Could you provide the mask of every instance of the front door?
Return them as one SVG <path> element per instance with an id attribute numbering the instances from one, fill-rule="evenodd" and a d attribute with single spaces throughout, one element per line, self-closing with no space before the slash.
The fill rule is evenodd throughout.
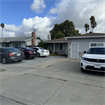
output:
<path id="1" fill-rule="evenodd" d="M 79 59 L 78 58 L 79 44 L 78 43 L 71 43 L 71 58 L 75 59 Z"/>

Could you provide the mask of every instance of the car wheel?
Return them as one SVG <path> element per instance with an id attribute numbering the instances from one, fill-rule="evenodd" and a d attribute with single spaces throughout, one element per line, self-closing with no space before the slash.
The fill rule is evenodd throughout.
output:
<path id="1" fill-rule="evenodd" d="M 86 72 L 85 71 L 82 67 L 81 70 L 82 72 Z"/>
<path id="2" fill-rule="evenodd" d="M 5 64 L 7 63 L 7 61 L 5 57 L 2 58 L 2 63 Z"/>
<path id="3" fill-rule="evenodd" d="M 18 62 L 21 62 L 23 60 L 18 60 Z"/>
<path id="4" fill-rule="evenodd" d="M 38 52 L 38 57 L 40 57 L 40 54 Z"/>

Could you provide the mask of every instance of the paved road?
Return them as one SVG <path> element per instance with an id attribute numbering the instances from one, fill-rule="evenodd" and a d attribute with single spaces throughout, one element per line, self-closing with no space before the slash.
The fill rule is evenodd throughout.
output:
<path id="1" fill-rule="evenodd" d="M 9 63 L 5 65 L 0 63 L 0 105 L 105 105 L 105 79 L 104 74 L 100 73 L 88 72 L 82 73 L 80 70 L 79 65 L 79 60 L 71 60 L 64 57 L 53 57 L 48 57 L 37 58 L 29 60 L 28 59 L 21 62 Z"/>

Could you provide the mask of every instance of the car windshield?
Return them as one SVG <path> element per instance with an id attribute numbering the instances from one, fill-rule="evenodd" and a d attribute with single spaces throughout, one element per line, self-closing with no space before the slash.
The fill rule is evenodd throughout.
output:
<path id="1" fill-rule="evenodd" d="M 15 52 L 20 51 L 18 49 L 14 48 L 9 48 L 11 49 L 7 49 L 7 51 L 12 52 L 17 51 Z"/>
<path id="2" fill-rule="evenodd" d="M 41 50 L 43 50 L 45 49 L 40 47 Z"/>
<path id="3" fill-rule="evenodd" d="M 27 50 L 33 50 L 35 49 L 31 48 L 27 47 Z"/>
<path id="4" fill-rule="evenodd" d="M 105 48 L 90 48 L 87 52 L 87 54 L 105 54 Z"/>

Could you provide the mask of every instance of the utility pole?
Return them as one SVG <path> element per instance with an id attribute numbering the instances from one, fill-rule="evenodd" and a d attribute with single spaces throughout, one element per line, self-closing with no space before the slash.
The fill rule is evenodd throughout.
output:
<path id="1" fill-rule="evenodd" d="M 34 32 L 38 29 L 33 28 L 31 28 L 35 31 Z"/>

